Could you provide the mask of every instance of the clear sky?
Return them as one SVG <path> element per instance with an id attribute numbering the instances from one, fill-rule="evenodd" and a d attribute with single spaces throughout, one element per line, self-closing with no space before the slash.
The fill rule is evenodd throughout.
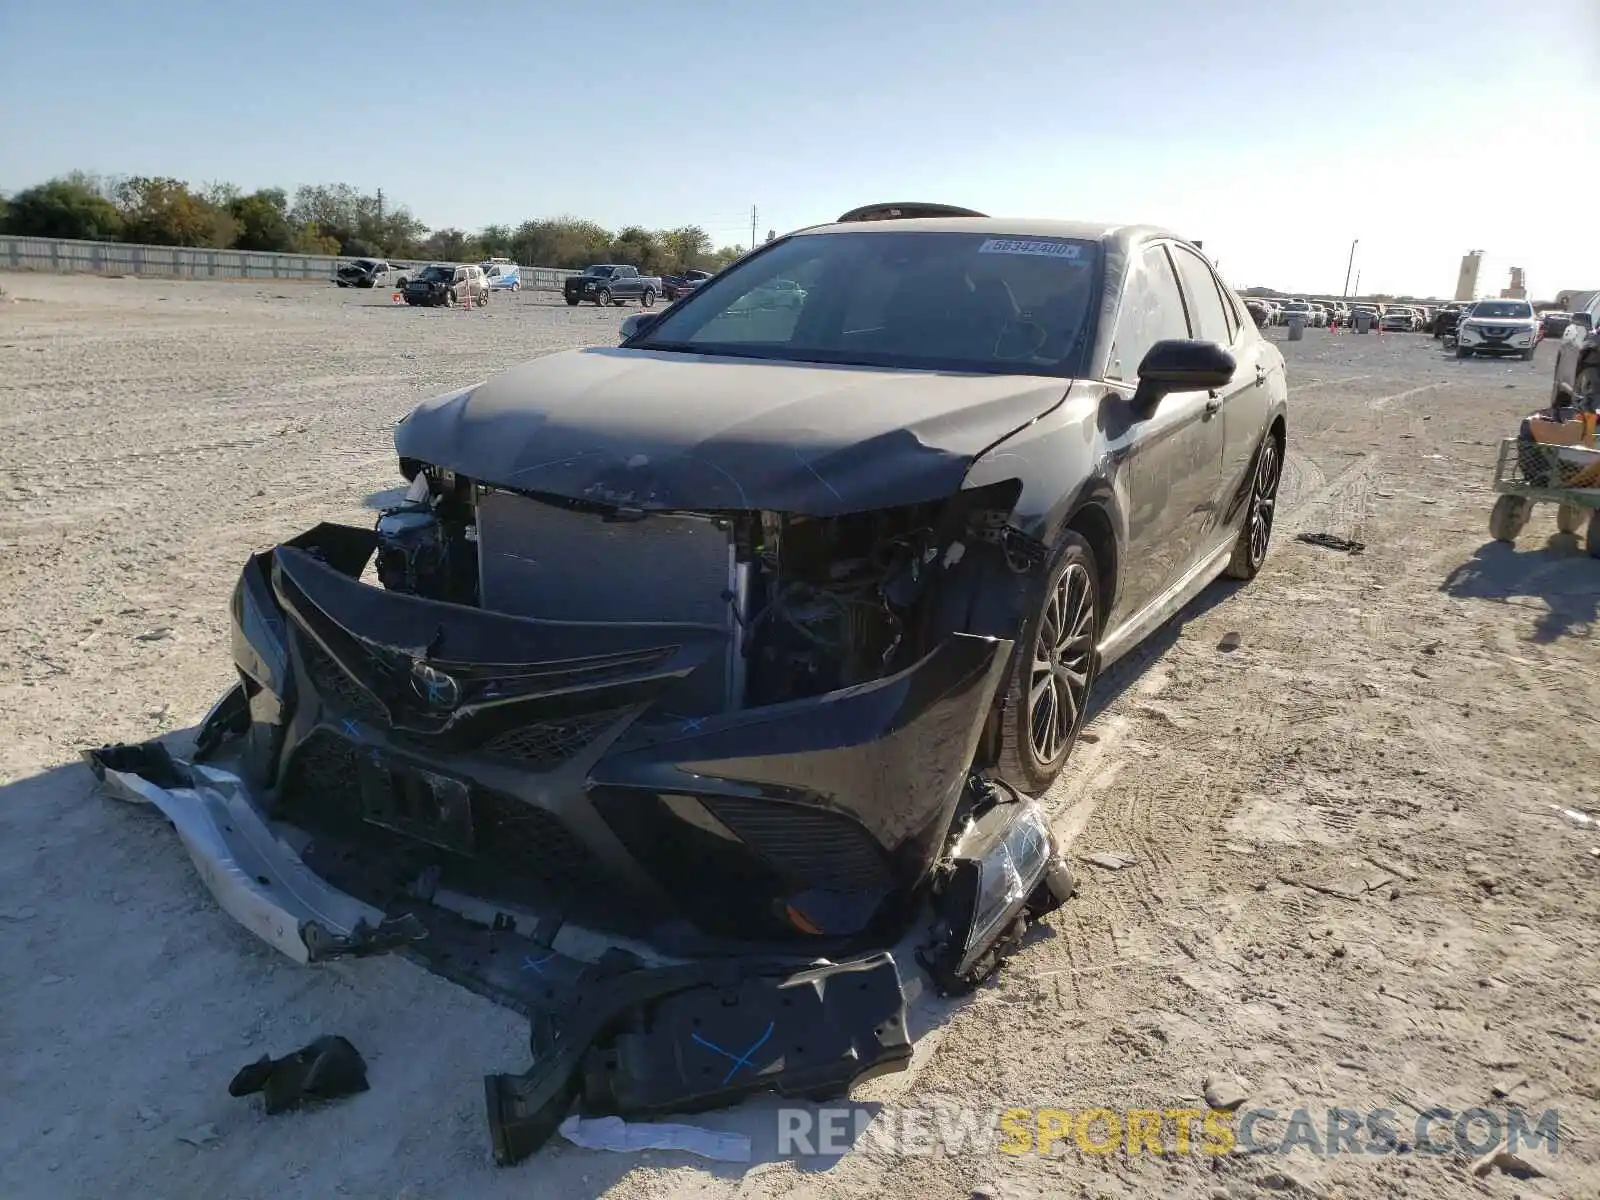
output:
<path id="1" fill-rule="evenodd" d="M 1595 199 L 1600 180 L 1600 0 L 981 0 L 629 0 L 472 0 L 280 0 L 262 5 L 195 0 L 0 0 L 0 190 L 13 191 L 68 169 L 232 181 L 245 187 L 343 181 L 407 204 L 429 226 L 477 227 L 563 213 L 654 227 L 699 223 L 721 244 L 748 241 L 751 205 L 761 234 L 825 220 L 864 201 L 928 198 L 998 214 L 1154 221 L 1201 241 L 1233 284 L 1338 292 L 1354 237 L 1363 290 L 1446 295 L 1466 249 L 1487 251 L 1485 286 L 1502 287 L 1507 266 L 1523 266 L 1537 299 L 1564 287 L 1600 287 Z"/>

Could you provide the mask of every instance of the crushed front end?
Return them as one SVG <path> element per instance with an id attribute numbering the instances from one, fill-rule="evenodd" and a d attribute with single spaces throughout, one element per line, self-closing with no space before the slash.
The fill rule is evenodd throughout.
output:
<path id="1" fill-rule="evenodd" d="M 224 907 L 250 929 L 299 961 L 402 948 L 429 968 L 530 1015 L 534 1069 L 485 1081 L 496 1159 L 509 1164 L 532 1152 L 568 1109 L 647 1114 L 725 1103 L 764 1087 L 807 1098 L 838 1093 L 860 1078 L 903 1066 L 911 1049 L 895 948 L 931 898 L 932 936 L 919 956 L 941 994 L 969 989 L 1019 944 L 1025 925 L 1066 896 L 1053 838 L 1036 806 L 981 775 L 1012 642 L 964 632 L 996 569 L 1017 589 L 1035 565 L 1006 534 L 1015 483 L 962 492 L 945 502 L 819 518 L 760 511 L 658 512 L 491 487 L 419 463 L 406 464 L 410 490 L 369 529 L 325 523 L 249 560 L 232 595 L 232 645 L 239 681 L 201 726 L 192 765 L 157 747 L 109 747 L 89 757 L 110 792 L 163 810 Z M 678 1033 L 711 1013 L 727 1028 L 706 1043 L 709 1064 L 737 1042 L 757 1069 L 709 1082 L 680 1060 Z"/>
<path id="2" fill-rule="evenodd" d="M 325 524 L 250 560 L 233 595 L 233 640 L 242 700 L 207 741 L 235 747 L 238 771 L 270 816 L 310 835 L 306 864 L 333 884 L 384 911 L 400 897 L 441 889 L 512 909 L 634 936 L 667 954 L 712 954 L 788 944 L 814 950 L 890 942 L 904 930 L 913 896 L 944 848 L 1006 666 L 1010 642 L 958 632 L 937 582 L 977 534 L 991 536 L 1005 493 L 968 492 L 947 503 L 819 520 L 773 513 L 650 513 L 497 489 L 416 464 L 407 500 L 384 513 L 373 530 Z"/>

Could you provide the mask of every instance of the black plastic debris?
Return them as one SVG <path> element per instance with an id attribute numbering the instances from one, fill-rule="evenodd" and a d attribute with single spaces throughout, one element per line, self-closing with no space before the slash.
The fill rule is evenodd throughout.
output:
<path id="1" fill-rule="evenodd" d="M 1328 549 L 1356 554 L 1363 552 L 1366 547 L 1364 543 L 1325 533 L 1301 533 L 1296 535 L 1298 541 Z"/>
<path id="2" fill-rule="evenodd" d="M 263 1094 L 265 1113 L 272 1115 L 291 1110 L 305 1103 L 331 1100 L 369 1090 L 365 1063 L 352 1043 L 340 1035 L 323 1035 L 301 1049 L 279 1059 L 265 1056 L 239 1070 L 227 1088 L 231 1096 L 240 1097 L 259 1092 Z"/>
<path id="3" fill-rule="evenodd" d="M 754 1092 L 772 1090 L 788 1097 L 815 1099 L 845 1094 L 855 1081 L 904 1068 L 912 1052 L 898 967 L 887 952 L 846 963 L 809 965 L 719 959 L 650 969 L 626 952 L 613 951 L 585 970 L 572 988 L 559 990 L 560 1006 L 534 1011 L 531 1023 L 532 1068 L 521 1075 L 496 1074 L 484 1078 L 494 1160 L 504 1167 L 524 1160 L 548 1140 L 575 1103 L 585 1115 L 689 1112 L 732 1103 Z"/>
<path id="4" fill-rule="evenodd" d="M 783 1095 L 821 1101 L 844 1095 L 852 1084 L 874 1075 L 900 1070 L 911 1050 L 900 978 L 891 955 L 884 953 L 855 961 L 798 971 L 790 975 L 746 978 L 733 987 L 700 987 L 678 992 L 632 1014 L 631 1022 L 604 1047 L 592 1048 L 584 1064 L 582 1103 L 585 1114 L 654 1116 L 674 1112 L 693 1112 L 734 1103 L 753 1090 L 770 1087 Z"/>

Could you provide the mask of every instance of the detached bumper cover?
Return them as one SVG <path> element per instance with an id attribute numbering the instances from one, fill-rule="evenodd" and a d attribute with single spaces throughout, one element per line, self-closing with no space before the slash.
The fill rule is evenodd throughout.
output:
<path id="1" fill-rule="evenodd" d="M 422 939 L 426 931 L 408 915 L 389 921 L 384 913 L 343 893 L 319 879 L 267 825 L 248 798 L 243 782 L 230 772 L 176 761 L 158 742 L 140 745 L 108 747 L 85 754 L 92 772 L 113 798 L 156 806 L 173 825 L 202 879 L 224 909 L 248 930 L 295 961 L 307 963 L 344 955 L 382 952 Z"/>

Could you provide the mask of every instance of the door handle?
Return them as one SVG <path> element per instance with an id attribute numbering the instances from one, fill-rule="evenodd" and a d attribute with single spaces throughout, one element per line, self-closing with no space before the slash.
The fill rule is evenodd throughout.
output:
<path id="1" fill-rule="evenodd" d="M 1213 396 L 1206 401 L 1204 408 L 1207 416 L 1215 415 L 1219 411 L 1222 406 L 1222 402 L 1220 398 Z"/>
<path id="2" fill-rule="evenodd" d="M 1259 387 L 1264 386 L 1267 376 L 1264 368 L 1257 366 L 1255 370 L 1255 386 Z"/>

